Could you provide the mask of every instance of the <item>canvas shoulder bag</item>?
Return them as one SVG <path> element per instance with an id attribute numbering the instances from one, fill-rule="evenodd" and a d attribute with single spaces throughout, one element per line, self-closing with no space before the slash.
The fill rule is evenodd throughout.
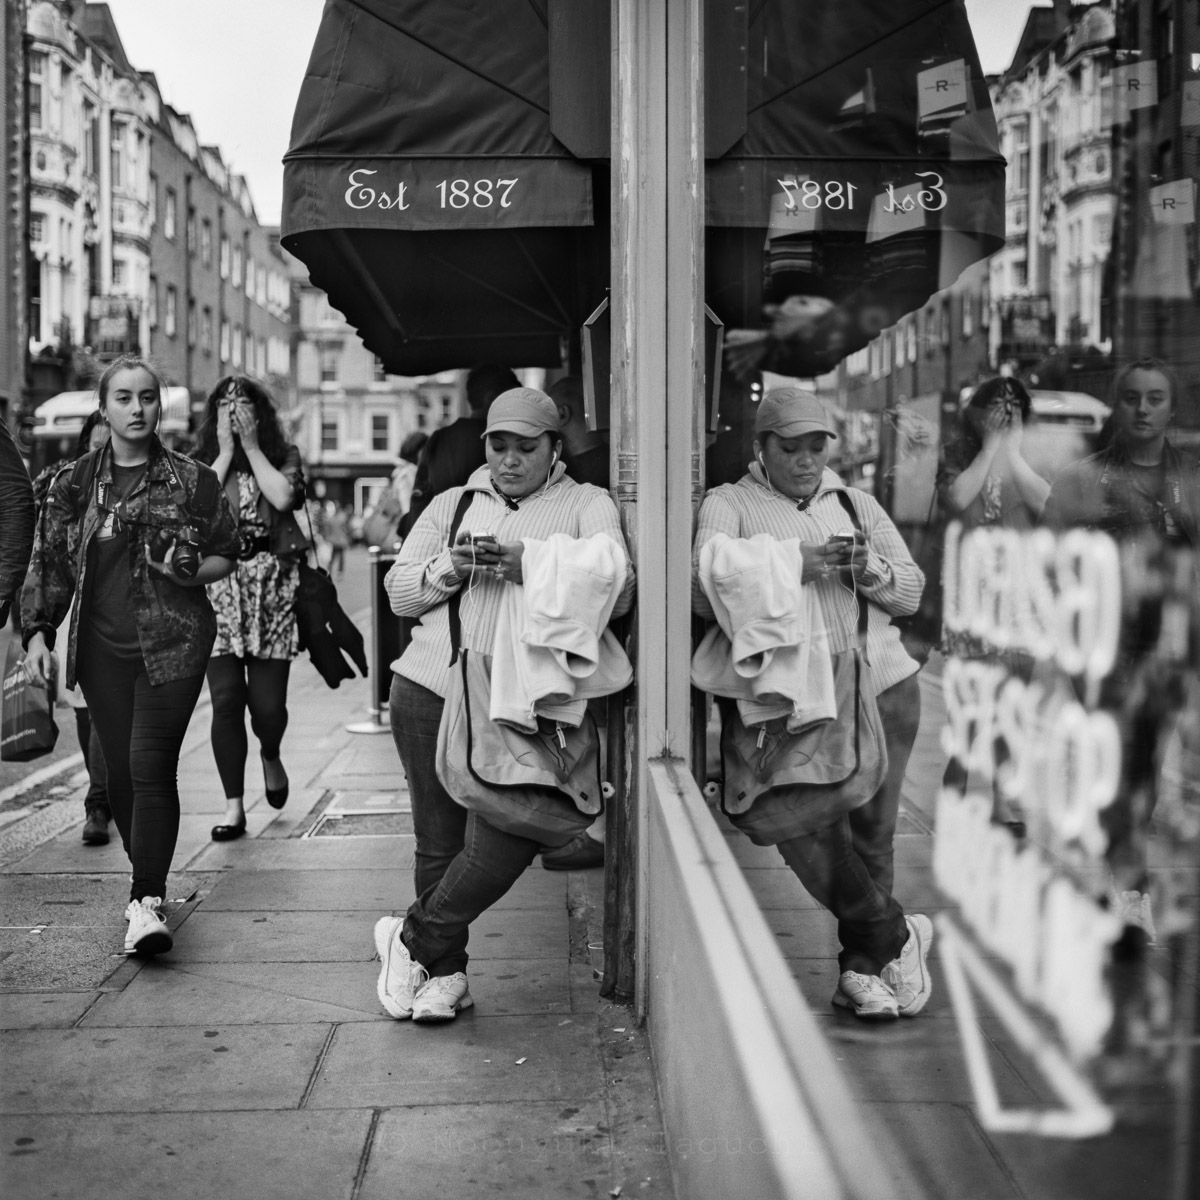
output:
<path id="1" fill-rule="evenodd" d="M 722 702 L 721 760 L 722 772 L 721 807 L 731 821 L 757 845 L 771 845 L 820 830 L 871 799 L 885 779 L 888 765 L 886 742 L 866 649 L 869 602 L 859 592 L 858 645 L 833 655 L 833 666 L 837 719 L 794 733 L 789 732 L 783 717 L 747 728 L 733 702 Z M 839 498 L 858 530 L 862 526 L 849 498 L 839 491 Z"/>
<path id="2" fill-rule="evenodd" d="M 436 774 L 450 796 L 463 807 L 482 814 L 495 828 L 551 846 L 564 845 L 590 825 L 603 808 L 599 734 L 590 712 L 579 727 L 570 727 L 539 717 L 537 733 L 524 733 L 490 719 L 491 657 L 461 648 L 460 592 L 448 601 L 452 651 L 452 670 L 439 728 L 436 755 Z M 464 491 L 453 519 L 447 544 L 451 545 L 472 494 Z"/>

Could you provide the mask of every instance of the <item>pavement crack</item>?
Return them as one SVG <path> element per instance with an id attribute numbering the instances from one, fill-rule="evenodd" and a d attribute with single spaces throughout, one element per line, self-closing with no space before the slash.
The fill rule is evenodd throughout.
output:
<path id="1" fill-rule="evenodd" d="M 369 1126 L 367 1130 L 357 1166 L 350 1195 L 350 1200 L 358 1200 L 362 1190 L 365 1180 L 367 1168 L 382 1113 L 381 1108 L 374 1108 Z"/>
<path id="2" fill-rule="evenodd" d="M 337 1032 L 340 1024 L 334 1023 L 330 1028 L 320 1051 L 297 1107 L 298 1110 L 304 1110 L 318 1078 Z"/>

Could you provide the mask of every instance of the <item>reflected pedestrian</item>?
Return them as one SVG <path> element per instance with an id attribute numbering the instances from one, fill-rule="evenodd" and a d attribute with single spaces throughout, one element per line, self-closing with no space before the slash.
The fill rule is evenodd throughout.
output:
<path id="1" fill-rule="evenodd" d="M 799 795 L 790 814 L 780 817 L 774 843 L 786 863 L 810 894 L 837 917 L 839 979 L 831 1003 L 869 1021 L 917 1015 L 927 1003 L 932 987 L 926 961 L 934 933 L 928 916 L 907 916 L 894 893 L 893 842 L 905 769 L 916 736 L 921 706 L 917 664 L 906 652 L 891 618 L 916 610 L 924 581 L 900 534 L 877 502 L 864 492 L 846 486 L 828 465 L 834 425 L 819 397 L 791 386 L 767 391 L 755 414 L 755 460 L 740 481 L 710 490 L 700 507 L 693 559 L 693 611 L 712 622 L 716 613 L 700 579 L 701 550 L 719 536 L 737 542 L 744 555 L 799 553 L 799 583 L 819 609 L 831 653 L 849 652 L 860 643 L 861 603 L 866 606 L 866 658 L 870 665 L 886 744 L 887 770 L 881 786 L 866 803 L 812 831 Z M 738 716 L 734 700 L 720 700 L 724 723 Z M 792 683 L 798 694 L 808 691 L 807 676 Z M 837 711 L 835 721 L 857 720 L 857 714 Z M 760 620 L 751 637 L 767 637 Z M 858 520 L 853 522 L 845 504 L 851 504 Z"/>
<path id="2" fill-rule="evenodd" d="M 271 808 L 282 808 L 288 799 L 289 780 L 281 758 L 281 743 L 288 722 L 287 693 L 291 662 L 300 650 L 294 608 L 301 560 L 309 545 L 293 513 L 304 505 L 305 480 L 298 448 L 286 440 L 270 395 L 257 381 L 243 375 L 222 378 L 208 397 L 198 452 L 201 461 L 210 462 L 237 517 L 237 569 L 208 589 L 217 617 L 217 636 L 207 670 L 212 707 L 211 741 L 227 804 L 223 820 L 210 830 L 213 841 L 230 841 L 245 835 L 245 767 L 248 751 L 245 716 L 249 709 L 252 730 L 259 742 L 266 798 Z"/>

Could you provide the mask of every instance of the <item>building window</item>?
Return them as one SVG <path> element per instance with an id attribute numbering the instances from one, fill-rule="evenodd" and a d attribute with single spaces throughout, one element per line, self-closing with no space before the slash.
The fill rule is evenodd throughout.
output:
<path id="1" fill-rule="evenodd" d="M 373 365 L 373 378 L 375 382 L 385 382 L 387 377 L 386 369 L 381 358 L 375 355 Z"/>
<path id="2" fill-rule="evenodd" d="M 188 303 L 187 326 L 187 335 L 189 347 L 195 347 L 198 340 L 198 316 L 196 303 L 194 299 L 189 299 Z"/>
<path id="3" fill-rule="evenodd" d="M 219 274 L 222 279 L 229 278 L 230 250 L 229 240 L 227 235 L 222 234 L 220 242 L 219 259 Z"/>
<path id="4" fill-rule="evenodd" d="M 1028 269 L 1026 261 L 1023 260 L 1013 263 L 1013 270 L 1014 286 L 1019 289 L 1024 289 L 1028 283 Z"/>
<path id="5" fill-rule="evenodd" d="M 29 124 L 31 130 L 40 130 L 43 126 L 43 90 L 41 84 L 31 82 L 28 89 L 29 97 Z"/>
<path id="6" fill-rule="evenodd" d="M 213 348 L 213 315 L 211 307 L 205 306 L 202 311 L 201 324 L 201 347 L 204 353 L 211 355 Z"/>
<path id="7" fill-rule="evenodd" d="M 45 219 L 43 215 L 35 213 L 30 216 L 30 240 L 35 243 L 41 243 L 45 237 Z"/>
<path id="8" fill-rule="evenodd" d="M 339 376 L 340 358 L 341 349 L 340 345 L 320 345 L 319 350 L 319 362 L 320 382 L 325 383 L 337 382 Z"/>
<path id="9" fill-rule="evenodd" d="M 337 451 L 339 447 L 339 425 L 336 418 L 323 418 L 321 422 L 321 451 Z"/>
<path id="10" fill-rule="evenodd" d="M 112 264 L 112 289 L 114 294 L 124 294 L 128 281 L 127 263 L 120 259 L 113 259 Z"/>
<path id="11" fill-rule="evenodd" d="M 189 207 L 187 217 L 185 229 L 185 244 L 188 255 L 195 255 L 197 248 L 197 238 L 196 213 L 194 208 Z"/>
<path id="12" fill-rule="evenodd" d="M 111 125 L 110 151 L 111 171 L 111 184 L 113 188 L 124 188 L 124 145 L 126 134 L 126 127 L 124 123 L 113 121 Z"/>
<path id="13" fill-rule="evenodd" d="M 96 106 L 85 100 L 82 110 L 82 138 L 84 154 L 83 171 L 85 175 L 95 175 L 98 169 L 99 155 L 99 124 Z"/>
<path id="14" fill-rule="evenodd" d="M 232 254 L 232 286 L 241 288 L 243 280 L 243 251 L 240 243 L 234 243 Z"/>
<path id="15" fill-rule="evenodd" d="M 230 357 L 230 326 L 228 320 L 222 319 L 220 327 L 220 338 L 219 355 L 222 362 L 228 361 Z"/>
<path id="16" fill-rule="evenodd" d="M 962 296 L 961 321 L 961 335 L 963 339 L 968 339 L 973 335 L 975 326 L 974 315 L 975 296 L 965 292 Z"/>
<path id="17" fill-rule="evenodd" d="M 233 329 L 232 354 L 231 360 L 236 367 L 244 369 L 244 348 L 243 331 L 241 325 L 235 325 Z"/>
<path id="18" fill-rule="evenodd" d="M 247 256 L 245 265 L 246 269 L 246 280 L 245 289 L 247 298 L 252 300 L 254 298 L 255 276 L 256 276 L 255 263 L 252 257 Z"/>
<path id="19" fill-rule="evenodd" d="M 377 413 L 371 415 L 371 450 L 377 452 L 388 452 L 391 447 L 390 415 L 385 413 Z"/>
<path id="20" fill-rule="evenodd" d="M 148 309 L 148 323 L 151 330 L 157 329 L 159 323 L 158 300 L 158 278 L 152 274 L 149 280 Z"/>
<path id="21" fill-rule="evenodd" d="M 158 217 L 158 176 L 152 172 L 149 176 L 149 194 L 148 201 L 150 226 L 153 228 L 157 225 Z"/>
<path id="22" fill-rule="evenodd" d="M 166 291 L 166 308 L 164 325 L 166 336 L 171 337 L 176 336 L 177 318 L 177 307 L 178 295 L 176 287 L 168 285 Z"/>
<path id="23" fill-rule="evenodd" d="M 168 240 L 175 240 L 176 232 L 177 204 L 177 195 L 174 188 L 167 187 L 165 192 L 164 215 L 163 229 L 164 235 Z"/>

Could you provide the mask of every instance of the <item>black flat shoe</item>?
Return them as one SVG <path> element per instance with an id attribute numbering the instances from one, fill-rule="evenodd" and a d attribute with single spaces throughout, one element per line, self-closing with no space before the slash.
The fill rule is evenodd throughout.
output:
<path id="1" fill-rule="evenodd" d="M 265 786 L 265 793 L 268 804 L 274 809 L 282 809 L 285 805 L 289 797 L 289 782 L 285 781 L 284 785 L 280 788 L 274 789 Z M 263 759 L 264 767 L 267 760 Z"/>
<path id="2" fill-rule="evenodd" d="M 212 841 L 221 842 L 234 840 L 242 837 L 246 832 L 246 822 L 244 818 L 238 824 L 223 824 L 215 825 L 211 830 Z"/>

